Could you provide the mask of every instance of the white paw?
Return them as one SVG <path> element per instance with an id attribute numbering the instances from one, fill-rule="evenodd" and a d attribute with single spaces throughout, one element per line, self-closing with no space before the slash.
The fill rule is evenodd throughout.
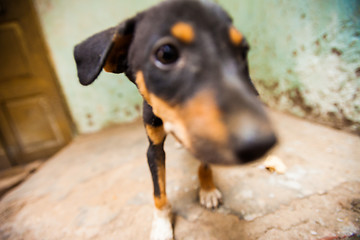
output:
<path id="1" fill-rule="evenodd" d="M 200 203 L 203 206 L 209 209 L 218 207 L 222 201 L 222 195 L 220 191 L 218 189 L 214 188 L 213 190 L 206 190 L 200 189 L 199 195 Z"/>
<path id="2" fill-rule="evenodd" d="M 150 240 L 173 240 L 173 236 L 172 221 L 171 207 L 169 206 L 170 207 L 166 207 L 161 210 L 155 209 L 154 214 L 151 231 Z"/>

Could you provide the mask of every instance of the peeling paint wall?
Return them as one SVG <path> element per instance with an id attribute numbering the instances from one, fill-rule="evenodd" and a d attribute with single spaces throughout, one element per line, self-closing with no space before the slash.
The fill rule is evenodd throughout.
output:
<path id="1" fill-rule="evenodd" d="M 250 57 L 250 72 L 263 100 L 272 107 L 336 127 L 360 133 L 360 0 L 312 0 L 296 1 L 274 0 L 217 0 L 234 18 L 235 25 L 247 36 L 251 46 Z M 110 124 L 133 120 L 141 115 L 141 98 L 136 89 L 124 76 L 105 73 L 91 86 L 83 87 L 77 82 L 75 65 L 72 55 L 74 45 L 90 35 L 111 26 L 161 0 L 132 1 L 110 0 L 97 1 L 93 0 L 61 0 L 34 0 L 39 13 L 52 57 L 65 95 L 74 120 L 80 133 L 96 131 Z"/>
<path id="2" fill-rule="evenodd" d="M 271 107 L 292 113 L 298 116 L 305 117 L 332 126 L 360 133 L 360 0 L 321 0 L 315 1 L 311 0 L 299 1 L 271 0 L 264 1 L 256 0 L 248 0 L 246 1 L 220 1 L 234 17 L 236 26 L 244 32 L 251 44 L 250 59 L 250 69 L 252 78 L 263 100 Z"/>

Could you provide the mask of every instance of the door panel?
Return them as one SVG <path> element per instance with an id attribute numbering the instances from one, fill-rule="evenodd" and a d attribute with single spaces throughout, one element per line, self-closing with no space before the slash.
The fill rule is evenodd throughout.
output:
<path id="1" fill-rule="evenodd" d="M 0 116 L 0 134 L 6 154 L 12 164 L 19 164 L 38 159 L 47 157 L 56 152 L 72 138 L 72 125 L 60 92 L 55 73 L 49 60 L 38 20 L 34 9 L 31 0 L 0 0 Z"/>
<path id="2" fill-rule="evenodd" d="M 42 148 L 47 148 L 57 146 L 63 144 L 63 140 L 60 133 L 58 125 L 56 123 L 54 115 L 44 96 L 39 95 L 37 96 L 32 96 L 13 99 L 6 101 L 3 107 L 8 125 L 10 126 L 17 142 L 25 154 L 29 154 L 39 150 Z"/>
<path id="3" fill-rule="evenodd" d="M 10 167 L 11 165 L 11 164 L 7 156 L 5 149 L 2 144 L 0 140 L 0 169 L 6 169 Z"/>
<path id="4" fill-rule="evenodd" d="M 12 23 L 6 24 L 0 24 L 0 46 L 4 46 L 1 48 L 0 67 L 0 80 L 9 79 L 17 76 L 26 75 L 30 73 L 29 66 L 29 57 L 26 51 L 25 45 L 20 26 L 16 23 Z M 16 71 L 12 70 L 15 65 L 16 67 Z"/>

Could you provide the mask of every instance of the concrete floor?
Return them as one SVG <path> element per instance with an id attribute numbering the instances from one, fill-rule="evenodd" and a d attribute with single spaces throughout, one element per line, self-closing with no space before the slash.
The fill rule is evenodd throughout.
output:
<path id="1" fill-rule="evenodd" d="M 355 235 L 360 233 L 360 140 L 357 136 L 304 121 L 276 112 L 271 112 L 271 116 L 281 142 L 270 154 L 281 158 L 287 168 L 285 174 L 273 173 L 266 170 L 263 163 L 264 158 L 250 165 L 233 167 L 214 167 L 214 177 L 217 185 L 223 194 L 224 204 L 217 210 L 209 211 L 201 207 L 197 201 L 198 182 L 196 174 L 199 163 L 183 149 L 177 147 L 173 138 L 169 137 L 166 143 L 167 163 L 167 192 L 175 213 L 175 239 L 227 240 L 234 239 L 335 239 L 346 236 L 350 239 L 360 239 Z M 4 196 L 0 203 L 0 239 L 22 240 L 89 239 L 148 239 L 153 212 L 151 179 L 146 160 L 147 139 L 141 122 L 115 127 L 97 133 L 78 137 L 68 146 L 47 162 L 32 176 L 25 182 Z"/>

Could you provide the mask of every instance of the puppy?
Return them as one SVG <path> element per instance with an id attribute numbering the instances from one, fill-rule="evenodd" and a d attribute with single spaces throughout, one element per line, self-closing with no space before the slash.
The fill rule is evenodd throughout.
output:
<path id="1" fill-rule="evenodd" d="M 80 82 L 84 85 L 92 84 L 102 70 L 114 73 L 124 73 L 137 87 L 144 100 L 143 109 L 143 119 L 149 142 L 147 156 L 153 182 L 155 210 L 152 226 L 151 239 L 174 239 L 171 218 L 171 208 L 166 196 L 164 142 L 167 134 L 172 134 L 197 158 L 201 161 L 199 172 L 200 189 L 199 194 L 200 203 L 207 208 L 216 208 L 221 202 L 221 193 L 215 186 L 209 164 L 239 164 L 253 161 L 267 152 L 277 141 L 249 76 L 247 57 L 249 46 L 243 34 L 235 28 L 229 15 L 219 6 L 211 2 L 190 0 L 175 0 L 163 2 L 124 21 L 118 25 L 96 34 L 76 46 L 74 52 Z"/>

